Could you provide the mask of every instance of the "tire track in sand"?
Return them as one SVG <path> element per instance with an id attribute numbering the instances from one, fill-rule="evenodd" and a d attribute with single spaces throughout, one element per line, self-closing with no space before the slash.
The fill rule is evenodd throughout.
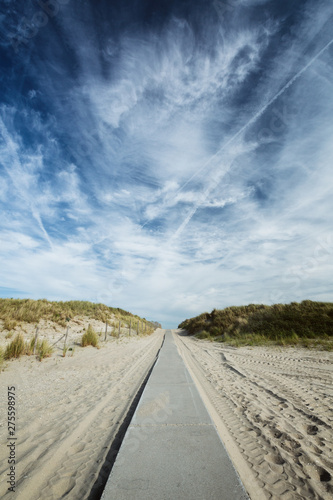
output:
<path id="1" fill-rule="evenodd" d="M 295 357 L 288 355 L 288 350 L 278 352 L 274 349 L 252 348 L 231 349 L 215 343 L 204 342 L 188 337 L 174 335 L 180 352 L 202 391 L 216 410 L 215 421 L 218 428 L 222 424 L 224 432 L 221 436 L 240 474 L 245 486 L 254 500 L 259 499 L 258 490 L 263 494 L 262 498 L 281 499 L 310 499 L 325 500 L 333 498 L 332 477 L 333 473 L 332 460 L 332 438 L 331 415 L 332 401 L 326 389 L 333 382 L 332 364 L 319 362 L 320 357 L 307 352 L 308 361 L 302 364 L 294 359 L 302 359 L 298 353 Z M 235 447 L 242 458 L 242 463 L 239 469 L 239 457 L 233 457 Z M 321 353 L 326 360 L 333 358 L 329 353 Z M 293 373 L 294 378 L 288 378 L 288 372 Z M 327 396 L 323 400 L 320 394 Z"/>

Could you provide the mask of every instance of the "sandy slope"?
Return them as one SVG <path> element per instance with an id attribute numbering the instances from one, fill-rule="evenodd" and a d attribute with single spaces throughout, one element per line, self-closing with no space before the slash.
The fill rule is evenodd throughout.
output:
<path id="1" fill-rule="evenodd" d="M 232 459 L 253 500 L 269 498 L 282 500 L 301 499 L 333 499 L 333 431 L 333 353 L 290 348 L 267 348 L 257 347 L 229 348 L 217 343 L 196 340 L 190 337 L 174 335 L 178 348 L 200 390 Z"/>
<path id="2" fill-rule="evenodd" d="M 61 358 L 61 348 L 53 356 L 40 362 L 31 357 L 26 357 L 8 362 L 5 371 L 0 374 L 0 443 L 0 495 L 17 500 L 58 499 L 67 493 L 67 498 L 84 500 L 94 484 L 103 463 L 110 444 L 117 432 L 137 391 L 155 358 L 163 338 L 162 332 L 157 330 L 153 335 L 145 337 L 135 337 L 109 340 L 100 350 L 91 347 L 83 348 L 77 347 L 73 357 Z M 6 406 L 7 386 L 16 386 L 17 428 L 17 455 L 18 461 L 16 469 L 17 483 L 16 494 L 7 493 L 6 475 L 8 471 L 7 456 L 8 456 L 7 441 Z"/>

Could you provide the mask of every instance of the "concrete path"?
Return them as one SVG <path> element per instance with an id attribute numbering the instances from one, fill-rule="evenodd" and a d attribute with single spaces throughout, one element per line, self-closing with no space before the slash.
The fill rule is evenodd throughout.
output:
<path id="1" fill-rule="evenodd" d="M 102 496 L 103 500 L 246 500 L 248 497 L 221 441 L 206 409 L 173 340 L 171 331 L 167 331 L 163 345 L 158 359 L 142 395 L 138 406 L 126 434 Z"/>

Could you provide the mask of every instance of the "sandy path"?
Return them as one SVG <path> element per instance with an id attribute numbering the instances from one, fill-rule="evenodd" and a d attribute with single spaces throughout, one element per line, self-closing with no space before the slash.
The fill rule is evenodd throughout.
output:
<path id="1" fill-rule="evenodd" d="M 251 497 L 255 500 L 270 498 L 275 500 L 308 499 L 333 499 L 333 435 L 332 431 L 333 415 L 333 353 L 290 348 L 229 348 L 217 343 L 196 340 L 190 337 L 175 335 L 177 346 L 200 390 L 229 453 Z"/>
<path id="2" fill-rule="evenodd" d="M 111 340 L 99 350 L 89 347 L 76 350 L 73 357 L 63 358 L 59 355 L 39 362 L 32 358 L 26 357 L 9 362 L 6 370 L 0 374 L 1 389 L 0 394 L 0 442 L 0 497 L 29 500 L 66 498 L 82 500 L 86 498 L 97 478 L 111 442 L 115 436 L 137 391 L 154 361 L 163 339 L 163 331 L 157 330 L 152 336 L 127 338 L 119 340 Z M 8 453 L 7 445 L 6 405 L 7 386 L 16 386 L 17 419 L 17 454 L 18 462 L 16 467 L 17 485 L 15 494 L 7 492 L 6 475 L 8 471 L 7 457 Z"/>

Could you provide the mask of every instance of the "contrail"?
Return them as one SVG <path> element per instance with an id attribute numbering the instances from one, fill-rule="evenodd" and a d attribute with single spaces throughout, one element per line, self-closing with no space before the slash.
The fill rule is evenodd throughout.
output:
<path id="1" fill-rule="evenodd" d="M 39 213 L 36 207 L 26 194 L 25 190 L 21 187 L 19 179 L 22 177 L 19 175 L 15 175 L 14 174 L 11 169 L 4 165 L 4 167 L 8 175 L 9 176 L 22 199 L 27 203 L 30 209 L 33 216 L 51 248 L 52 250 L 53 248 L 52 242 L 44 226 Z M 21 163 L 16 150 L 17 149 L 13 141 L 10 136 L 4 123 L 0 117 L 0 131 L 9 150 L 9 152 L 13 159 L 13 162 L 16 166 L 17 171 L 16 173 L 20 174 L 21 171 L 23 171 Z"/>
<path id="2" fill-rule="evenodd" d="M 30 206 L 32 214 L 36 221 L 37 221 L 38 225 L 43 233 L 46 239 L 50 246 L 51 250 L 53 250 L 53 245 L 51 240 L 43 224 L 40 214 L 35 207 L 31 204 Z"/>
<path id="3" fill-rule="evenodd" d="M 326 44 L 324 48 L 319 51 L 295 76 L 285 84 L 283 88 L 273 97 L 235 134 L 213 155 L 210 159 L 183 184 L 176 193 L 176 194 L 180 191 L 197 175 L 206 168 L 209 163 L 214 159 L 228 146 L 246 130 L 251 125 L 293 84 L 321 55 L 333 42 L 333 38 L 331 41 Z M 211 186 L 206 191 L 203 197 L 194 205 L 185 219 L 175 232 L 171 238 L 173 240 L 181 234 L 196 212 L 199 207 L 211 192 L 212 188 Z"/>

